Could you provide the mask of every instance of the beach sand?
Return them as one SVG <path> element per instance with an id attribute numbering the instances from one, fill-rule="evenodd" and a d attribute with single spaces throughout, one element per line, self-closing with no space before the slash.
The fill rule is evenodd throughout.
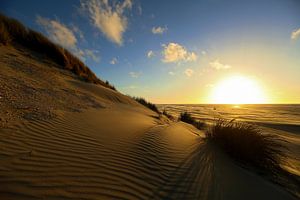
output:
<path id="1" fill-rule="evenodd" d="M 212 145 L 205 143 L 199 132 L 189 125 L 178 122 L 164 124 L 150 115 L 154 113 L 144 113 L 134 107 L 120 104 L 107 109 L 94 109 L 79 113 L 65 112 L 55 119 L 46 121 L 34 121 L 1 131 L 0 176 L 0 199 L 141 199 L 293 199 L 293 197 L 278 186 L 268 182 L 262 178 L 238 166 L 219 150 Z"/>
<path id="2" fill-rule="evenodd" d="M 69 73 L 53 67 L 47 62 L 40 61 L 34 57 L 26 56 L 22 50 L 7 49 L 0 49 L 1 73 L 1 115 L 3 123 L 0 132 L 0 199 L 154 199 L 297 199 L 281 187 L 270 182 L 258 175 L 240 167 L 217 148 L 203 139 L 204 134 L 190 125 L 180 122 L 173 122 L 143 107 L 130 98 L 119 93 L 103 87 L 81 82 Z"/>

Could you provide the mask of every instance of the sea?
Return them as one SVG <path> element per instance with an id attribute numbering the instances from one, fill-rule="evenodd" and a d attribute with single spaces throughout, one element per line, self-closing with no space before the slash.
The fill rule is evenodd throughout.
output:
<path id="1" fill-rule="evenodd" d="M 239 121 L 248 122 L 252 122 L 260 124 L 275 124 L 300 126 L 300 104 L 253 104 L 233 105 L 225 104 L 227 105 L 217 104 L 159 104 L 158 107 L 160 111 L 166 110 L 167 112 L 177 118 L 181 112 L 188 112 L 196 119 L 210 123 L 217 119 L 235 120 Z"/>

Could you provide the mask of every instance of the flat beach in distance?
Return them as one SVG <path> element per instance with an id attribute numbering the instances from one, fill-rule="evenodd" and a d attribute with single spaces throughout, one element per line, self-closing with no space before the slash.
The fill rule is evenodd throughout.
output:
<path id="1" fill-rule="evenodd" d="M 157 14 L 170 7 L 163 4 L 127 0 L 121 1 L 92 0 L 61 3 L 63 8 L 74 6 L 63 12 L 50 2 L 44 2 L 53 13 L 57 12 L 57 18 L 50 18 L 43 5 L 35 5 L 33 0 L 28 4 L 4 1 L 0 9 L 0 200 L 32 200 L 36 199 L 55 200 L 143 199 L 260 200 L 295 200 L 300 198 L 300 104 L 297 104 L 299 87 L 294 85 L 285 91 L 286 97 L 295 100 L 292 104 L 267 102 L 267 93 L 257 77 L 263 77 L 259 70 L 256 77 L 251 75 L 252 71 L 247 67 L 249 76 L 235 75 L 213 84 L 215 78 L 220 79 L 237 68 L 238 61 L 232 64 L 223 63 L 213 55 L 213 47 L 206 51 L 195 46 L 184 47 L 173 41 L 177 38 L 174 34 L 194 38 L 176 29 L 176 24 L 182 24 L 180 20 L 173 25 L 166 16 L 175 16 L 175 7 L 184 9 L 180 15 L 185 21 L 190 13 L 197 13 L 194 6 L 200 10 L 213 6 L 213 2 L 175 3 L 171 5 L 169 14 Z M 159 15 L 166 25 L 154 26 Z M 200 96 L 193 90 L 197 85 L 206 96 Z M 139 56 L 143 45 L 152 50 L 143 52 L 144 58 Z M 65 12 L 73 10 L 73 24 Z M 160 68 L 157 74 L 151 71 L 156 63 Z M 224 11 L 227 19 L 236 18 L 236 14 L 232 15 Z M 141 38 L 130 38 L 132 34 L 141 33 Z M 161 5 L 157 12 L 146 10 Z M 235 11 L 220 2 L 220 7 Z M 243 5 L 232 3 L 243 11 Z M 251 10 L 258 7 L 248 2 Z M 288 3 L 284 9 L 293 11 Z M 217 23 L 214 18 L 208 18 L 209 22 Z M 144 22 L 140 29 L 132 28 Z M 211 41 L 208 31 L 205 41 Z M 160 49 L 155 51 L 154 40 Z M 140 70 L 134 67 L 145 64 Z M 224 59 L 232 56 L 224 53 Z M 267 75 L 271 83 L 274 77 Z M 228 29 L 223 27 L 225 37 Z M 135 55 L 137 60 L 128 60 Z M 285 14 L 293 19 L 297 16 Z M 233 27 L 243 26 L 229 23 Z M 102 73 L 109 81 L 102 79 Z M 208 83 L 196 82 L 201 79 Z M 119 52 L 115 57 L 111 52 Z M 295 81 L 292 74 L 290 82 Z M 36 13 L 28 12 L 37 9 Z"/>

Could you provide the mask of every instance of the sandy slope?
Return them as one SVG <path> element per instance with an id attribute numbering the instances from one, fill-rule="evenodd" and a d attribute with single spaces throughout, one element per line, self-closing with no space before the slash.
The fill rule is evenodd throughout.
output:
<path id="1" fill-rule="evenodd" d="M 95 108 L 108 107 L 115 102 L 133 105 L 139 105 L 128 97 L 117 92 L 98 85 L 86 83 L 77 79 L 71 72 L 60 69 L 56 64 L 44 57 L 21 47 L 17 48 L 0 46 L 0 127 L 8 127 L 17 121 L 21 121 L 35 119 L 51 119 L 57 115 L 57 110 L 70 111 L 81 111 L 88 108 Z"/>
<path id="2" fill-rule="evenodd" d="M 220 151 L 210 144 L 205 143 L 200 133 L 191 126 L 183 123 L 173 123 L 138 104 L 130 98 L 119 93 L 100 86 L 84 83 L 76 79 L 72 74 L 56 68 L 53 63 L 30 53 L 26 50 L 0 47 L 0 98 L 0 114 L 1 118 L 0 141 L 0 199 L 158 199 L 294 199 L 291 195 L 278 186 L 270 183 L 258 176 L 239 167 Z"/>
<path id="3" fill-rule="evenodd" d="M 59 117 L 50 121 L 35 121 L 10 129 L 0 130 L 0 186 L 0 199 L 145 199 L 293 199 L 290 195 L 278 187 L 239 167 L 219 151 L 209 144 L 205 144 L 202 139 L 193 128 L 188 125 L 181 123 L 161 124 L 160 121 L 134 107 L 121 104 L 117 104 L 108 109 L 89 110 L 82 113 L 61 113 Z"/>

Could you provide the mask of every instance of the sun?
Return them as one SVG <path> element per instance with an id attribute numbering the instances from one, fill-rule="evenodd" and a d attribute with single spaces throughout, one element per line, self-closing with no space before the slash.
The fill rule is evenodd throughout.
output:
<path id="1" fill-rule="evenodd" d="M 212 103 L 217 104 L 256 104 L 265 103 L 265 99 L 264 94 L 258 83 L 254 80 L 246 77 L 240 76 L 234 76 L 223 80 L 216 85 L 213 90 L 212 93 L 211 99 Z"/>

